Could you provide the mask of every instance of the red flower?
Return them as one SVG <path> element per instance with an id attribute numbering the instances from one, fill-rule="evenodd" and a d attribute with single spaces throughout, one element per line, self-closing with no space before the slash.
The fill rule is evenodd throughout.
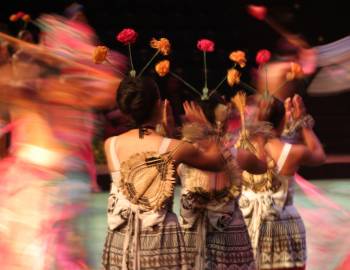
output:
<path id="1" fill-rule="evenodd" d="M 249 5 L 247 9 L 247 12 L 252 16 L 259 20 L 264 20 L 266 18 L 267 10 L 265 6 L 251 5 Z"/>
<path id="2" fill-rule="evenodd" d="M 261 49 L 263 50 L 259 50 L 256 56 L 256 63 L 259 65 L 263 64 L 269 61 L 271 57 L 271 55 L 270 51 L 269 51 L 265 49 Z"/>
<path id="3" fill-rule="evenodd" d="M 214 45 L 215 45 L 213 41 L 206 39 L 202 39 L 197 42 L 197 48 L 202 51 L 205 52 L 213 52 L 214 50 Z"/>
<path id="4" fill-rule="evenodd" d="M 22 17 L 26 15 L 24 12 L 17 12 L 16 15 L 17 19 L 21 19 Z"/>
<path id="5" fill-rule="evenodd" d="M 134 43 L 136 40 L 138 35 L 136 31 L 130 28 L 126 28 L 122 30 L 116 37 L 117 40 L 125 45 Z"/>

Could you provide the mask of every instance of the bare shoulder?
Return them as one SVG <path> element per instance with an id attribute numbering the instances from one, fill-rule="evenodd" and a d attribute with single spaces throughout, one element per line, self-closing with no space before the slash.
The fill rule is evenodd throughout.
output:
<path id="1" fill-rule="evenodd" d="M 107 157 L 109 156 L 112 149 L 111 146 L 112 148 L 112 144 L 114 140 L 118 138 L 119 141 L 119 136 L 113 136 L 108 138 L 104 141 L 104 147 L 105 153 L 107 156 Z"/>
<path id="2" fill-rule="evenodd" d="M 111 145 L 112 140 L 114 137 L 115 136 L 107 138 L 104 142 L 104 148 L 107 153 L 107 149 L 111 148 L 110 147 L 110 143 Z"/>

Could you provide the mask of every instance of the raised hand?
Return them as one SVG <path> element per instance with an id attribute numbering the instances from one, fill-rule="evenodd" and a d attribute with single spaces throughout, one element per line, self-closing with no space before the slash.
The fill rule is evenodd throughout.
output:
<path id="1" fill-rule="evenodd" d="M 302 118 L 306 113 L 306 109 L 303 102 L 302 98 L 299 95 L 295 94 L 292 100 L 293 106 L 293 118 L 297 120 Z"/>
<path id="2" fill-rule="evenodd" d="M 192 101 L 190 102 L 186 101 L 183 103 L 183 107 L 185 112 L 185 119 L 189 122 L 196 122 L 202 124 L 209 125 L 209 122 L 205 116 L 200 106 L 196 103 Z"/>
<path id="3" fill-rule="evenodd" d="M 286 123 L 287 123 L 293 119 L 293 107 L 292 100 L 289 96 L 284 102 L 285 113 L 285 117 Z"/>
<path id="4" fill-rule="evenodd" d="M 165 131 L 168 136 L 172 136 L 175 129 L 175 123 L 173 115 L 173 112 L 170 103 L 166 98 L 163 103 L 162 120 L 162 125 Z"/>

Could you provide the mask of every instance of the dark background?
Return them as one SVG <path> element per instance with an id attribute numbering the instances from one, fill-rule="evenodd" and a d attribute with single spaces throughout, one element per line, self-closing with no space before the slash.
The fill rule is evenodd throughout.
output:
<path id="1" fill-rule="evenodd" d="M 167 37 L 172 45 L 172 53 L 169 57 L 171 61 L 171 69 L 177 72 L 200 89 L 203 83 L 202 72 L 203 59 L 201 54 L 196 48 L 197 41 L 202 38 L 207 38 L 215 41 L 215 51 L 208 55 L 209 88 L 214 87 L 224 75 L 229 64 L 228 54 L 233 50 L 240 49 L 246 52 L 248 61 L 243 80 L 250 81 L 249 69 L 255 66 L 254 60 L 256 52 L 260 49 L 265 48 L 273 51 L 279 36 L 265 23 L 252 18 L 246 11 L 246 5 L 251 4 L 263 4 L 267 6 L 271 17 L 290 31 L 299 34 L 312 46 L 321 45 L 349 35 L 349 16 L 344 1 L 284 0 L 252 1 L 241 0 L 221 1 L 180 1 L 168 0 L 158 1 L 136 0 L 87 0 L 75 2 L 83 4 L 89 22 L 96 31 L 100 39 L 100 43 L 123 53 L 127 53 L 127 48 L 115 41 L 116 34 L 124 28 L 129 27 L 133 28 L 140 34 L 137 42 L 133 47 L 136 70 L 140 69 L 154 52 L 148 45 L 149 41 L 152 37 Z M 307 97 L 306 101 L 309 111 L 316 117 L 317 124 L 315 128 L 328 154 L 345 154 L 350 153 L 350 92 L 325 97 Z M 25 1 L 25 0 L 0 1 L 0 22 L 8 24 L 12 34 L 18 33 L 18 25 L 9 22 L 7 17 L 18 11 L 23 11 L 35 18 L 42 13 L 56 13 L 63 14 L 64 9 L 74 1 L 56 0 L 40 0 Z M 191 95 L 186 88 L 167 78 L 157 78 L 164 95 L 171 99 L 174 106 L 175 113 L 181 113 L 180 101 Z M 231 91 L 224 86 L 221 91 Z M 38 31 L 32 26 L 31 31 Z"/>
<path id="2" fill-rule="evenodd" d="M 245 0 L 221 1 L 210 1 L 206 3 L 199 1 L 183 1 L 165 0 L 161 1 L 127 0 L 84 0 L 76 2 L 84 5 L 87 16 L 91 25 L 97 30 L 102 42 L 114 47 L 119 48 L 114 40 L 115 34 L 125 27 L 133 27 L 140 35 L 139 45 L 154 36 L 166 36 L 173 41 L 174 51 L 182 54 L 184 50 L 192 55 L 197 40 L 204 37 L 214 40 L 219 50 L 242 48 L 249 51 L 253 51 L 260 47 L 272 48 L 277 36 L 267 25 L 249 16 L 245 10 L 247 4 L 263 4 L 267 6 L 272 17 L 291 31 L 301 33 L 311 45 L 318 45 L 332 41 L 349 34 L 348 19 L 348 11 L 344 1 L 284 0 L 251 1 Z M 63 13 L 64 9 L 74 1 L 66 0 L 49 1 L 45 0 L 14 0 L 0 2 L 0 16 L 1 22 L 8 22 L 9 15 L 18 11 L 28 12 L 34 18 L 43 13 Z"/>

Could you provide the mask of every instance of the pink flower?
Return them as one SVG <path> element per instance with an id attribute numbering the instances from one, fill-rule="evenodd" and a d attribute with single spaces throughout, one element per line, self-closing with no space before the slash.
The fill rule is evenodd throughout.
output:
<path id="1" fill-rule="evenodd" d="M 261 49 L 263 50 L 259 50 L 256 56 L 256 63 L 259 65 L 263 64 L 269 61 L 271 57 L 271 52 L 266 49 Z"/>
<path id="2" fill-rule="evenodd" d="M 130 28 L 126 28 L 122 30 L 116 37 L 117 40 L 125 45 L 134 43 L 136 40 L 138 35 L 136 31 Z"/>
<path id="3" fill-rule="evenodd" d="M 264 20 L 266 18 L 267 10 L 265 6 L 253 5 L 249 5 L 247 9 L 247 12 L 252 16 L 259 20 Z"/>
<path id="4" fill-rule="evenodd" d="M 213 41 L 206 39 L 202 39 L 197 42 L 197 48 L 202 51 L 205 52 L 213 52 L 214 50 L 214 45 L 215 45 Z"/>

